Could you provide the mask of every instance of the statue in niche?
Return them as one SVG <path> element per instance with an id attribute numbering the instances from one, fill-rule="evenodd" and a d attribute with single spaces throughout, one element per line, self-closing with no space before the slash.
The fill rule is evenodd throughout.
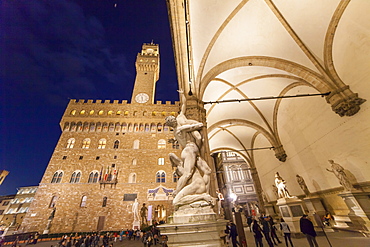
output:
<path id="1" fill-rule="evenodd" d="M 311 194 L 310 193 L 306 184 L 303 178 L 302 176 L 301 178 L 301 176 L 297 174 L 296 177 L 297 181 L 299 185 L 303 191 L 306 197 L 307 197 Z"/>
<path id="2" fill-rule="evenodd" d="M 174 130 L 174 136 L 182 148 L 181 159 L 171 152 L 169 156 L 173 167 L 176 167 L 176 172 L 180 177 L 177 183 L 177 187 L 174 196 L 173 204 L 177 208 L 182 205 L 188 205 L 200 201 L 202 206 L 211 205 L 215 205 L 215 199 L 209 195 L 209 191 L 211 170 L 207 163 L 201 156 L 201 150 L 203 143 L 203 138 L 200 132 L 204 124 L 194 120 L 187 119 L 185 115 L 186 107 L 186 98 L 183 91 L 179 89 L 179 92 L 182 98 L 182 104 L 180 113 L 176 118 L 173 116 L 168 116 L 166 119 L 166 125 L 172 127 Z"/>
<path id="3" fill-rule="evenodd" d="M 222 207 L 222 202 L 224 201 L 224 197 L 222 193 L 218 190 L 216 190 L 216 192 L 218 199 L 217 205 L 218 207 L 218 213 L 220 216 L 223 212 Z"/>
<path id="4" fill-rule="evenodd" d="M 275 177 L 275 186 L 277 187 L 278 191 L 278 197 L 281 198 L 292 198 L 289 193 L 286 187 L 286 181 L 280 176 L 278 172 L 276 172 Z"/>
<path id="5" fill-rule="evenodd" d="M 134 222 L 140 221 L 139 220 L 139 203 L 137 198 L 135 198 L 135 202 L 133 203 L 132 210 L 134 217 Z"/>
<path id="6" fill-rule="evenodd" d="M 326 170 L 334 174 L 337 178 L 346 191 L 350 191 L 355 189 L 354 188 L 352 184 L 349 180 L 345 172 L 344 168 L 340 165 L 336 163 L 332 160 L 329 160 L 332 169 L 327 169 L 326 167 Z"/>
<path id="7" fill-rule="evenodd" d="M 147 216 L 148 208 L 147 208 L 145 203 L 143 203 L 143 205 L 140 210 L 141 222 L 141 224 L 147 224 Z"/>

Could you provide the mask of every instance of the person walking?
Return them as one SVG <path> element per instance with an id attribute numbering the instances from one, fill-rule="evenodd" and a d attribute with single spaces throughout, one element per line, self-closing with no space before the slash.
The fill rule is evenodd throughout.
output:
<path id="1" fill-rule="evenodd" d="M 257 221 L 258 220 L 253 220 L 252 223 L 251 228 L 254 234 L 255 241 L 256 247 L 263 247 L 263 246 L 262 237 L 263 239 L 262 229 L 259 225 Z"/>
<path id="2" fill-rule="evenodd" d="M 300 228 L 302 233 L 305 234 L 305 235 L 310 246 L 311 247 L 317 247 L 319 246 L 316 240 L 316 235 L 317 235 L 312 222 L 311 221 L 308 217 L 309 216 L 304 214 L 300 219 Z"/>
<path id="3" fill-rule="evenodd" d="M 284 237 L 286 245 L 286 247 L 288 247 L 288 240 L 289 240 L 291 247 L 294 247 L 291 239 L 291 233 L 290 229 L 288 225 L 283 218 L 281 218 L 280 229 L 284 233 Z"/>
<path id="4" fill-rule="evenodd" d="M 269 218 L 268 217 L 264 217 L 262 218 L 261 219 L 262 226 L 263 232 L 263 233 L 267 242 L 269 246 L 270 247 L 274 247 L 274 245 L 272 241 L 270 236 L 271 230 L 271 226 L 269 222 Z"/>
<path id="5" fill-rule="evenodd" d="M 278 237 L 276 233 L 276 229 L 277 230 L 274 222 L 272 217 L 270 216 L 268 216 L 270 225 L 271 225 L 271 237 L 274 244 L 277 245 L 276 241 L 274 240 L 276 239 L 278 243 L 282 243 Z"/>
<path id="6" fill-rule="evenodd" d="M 232 243 L 233 247 L 237 247 L 238 242 L 237 239 L 238 234 L 237 231 L 236 225 L 232 222 L 230 222 L 230 236 Z"/>

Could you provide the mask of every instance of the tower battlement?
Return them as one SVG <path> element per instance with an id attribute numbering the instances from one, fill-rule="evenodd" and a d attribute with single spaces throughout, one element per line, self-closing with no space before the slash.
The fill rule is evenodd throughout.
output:
<path id="1" fill-rule="evenodd" d="M 69 103 L 69 105 L 100 105 L 98 104 L 106 105 L 110 104 L 119 105 L 130 105 L 127 100 L 104 100 L 96 99 L 98 100 L 87 99 L 89 100 L 81 99 L 77 100 L 75 99 L 71 99 Z M 180 101 L 175 101 L 173 104 L 172 101 L 165 101 L 164 103 L 161 101 L 156 101 L 155 106 L 162 105 L 178 106 Z"/>

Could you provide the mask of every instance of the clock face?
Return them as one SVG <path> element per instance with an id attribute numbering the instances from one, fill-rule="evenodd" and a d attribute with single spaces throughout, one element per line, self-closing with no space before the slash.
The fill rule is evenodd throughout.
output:
<path id="1" fill-rule="evenodd" d="M 135 98 L 136 102 L 141 103 L 145 103 L 149 100 L 149 96 L 145 93 L 140 93 L 138 94 L 137 94 Z"/>

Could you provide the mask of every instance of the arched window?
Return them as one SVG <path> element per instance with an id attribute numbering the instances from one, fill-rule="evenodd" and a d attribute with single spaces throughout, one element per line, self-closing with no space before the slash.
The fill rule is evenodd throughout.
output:
<path id="1" fill-rule="evenodd" d="M 173 182 L 177 182 L 179 179 L 179 177 L 177 173 L 175 171 L 173 174 Z"/>
<path id="2" fill-rule="evenodd" d="M 69 131 L 69 126 L 70 128 L 69 122 L 66 122 L 64 126 L 64 130 L 63 128 L 64 131 Z"/>
<path id="3" fill-rule="evenodd" d="M 157 130 L 158 132 L 162 132 L 163 128 L 162 124 L 158 124 L 157 126 Z"/>
<path id="4" fill-rule="evenodd" d="M 88 149 L 90 145 L 91 140 L 88 138 L 87 138 L 83 140 L 82 147 L 84 149 Z"/>
<path id="5" fill-rule="evenodd" d="M 102 126 L 102 130 L 103 132 L 107 132 L 108 130 L 108 123 L 104 122 Z"/>
<path id="6" fill-rule="evenodd" d="M 49 208 L 54 208 L 56 204 L 57 199 L 58 197 L 57 196 L 53 196 L 51 199 L 49 206 Z"/>
<path id="7" fill-rule="evenodd" d="M 139 131 L 142 132 L 144 132 L 144 124 L 140 123 L 139 127 Z"/>
<path id="8" fill-rule="evenodd" d="M 80 207 L 86 207 L 87 198 L 86 194 L 85 196 L 82 196 L 81 200 Z"/>
<path id="9" fill-rule="evenodd" d="M 127 123 L 123 123 L 122 126 L 122 132 L 125 133 L 127 132 Z"/>
<path id="10" fill-rule="evenodd" d="M 80 171 L 76 171 L 74 172 L 73 173 L 71 177 L 70 182 L 71 183 L 79 183 L 80 181 L 81 173 Z"/>
<path id="11" fill-rule="evenodd" d="M 76 132 L 76 123 L 74 122 L 71 123 L 71 127 L 70 131 L 74 132 L 75 130 Z"/>
<path id="12" fill-rule="evenodd" d="M 114 143 L 114 149 L 118 149 L 119 147 L 119 143 L 120 143 L 117 139 Z"/>
<path id="13" fill-rule="evenodd" d="M 151 132 L 153 133 L 157 132 L 157 128 L 156 124 L 152 123 L 151 126 Z"/>
<path id="14" fill-rule="evenodd" d="M 107 114 L 110 115 L 114 114 L 113 113 L 112 109 L 111 111 L 110 109 Z"/>
<path id="15" fill-rule="evenodd" d="M 158 165 L 164 165 L 165 161 L 164 163 L 164 158 L 158 158 Z"/>
<path id="16" fill-rule="evenodd" d="M 101 109 L 98 113 L 99 115 L 103 115 L 104 111 L 102 110 Z"/>
<path id="17" fill-rule="evenodd" d="M 138 123 L 135 123 L 134 126 L 134 132 L 139 132 L 139 127 Z"/>
<path id="18" fill-rule="evenodd" d="M 100 174 L 96 171 L 94 171 L 90 173 L 89 176 L 88 183 L 97 183 L 99 175 Z"/>
<path id="19" fill-rule="evenodd" d="M 156 174 L 156 183 L 165 183 L 165 178 L 166 176 L 164 171 L 158 171 Z"/>
<path id="20" fill-rule="evenodd" d="M 166 125 L 164 125 L 164 132 L 168 132 L 169 131 L 169 127 Z"/>
<path id="21" fill-rule="evenodd" d="M 82 122 L 78 122 L 77 125 L 77 131 L 80 132 L 81 132 L 83 127 L 82 126 Z"/>
<path id="22" fill-rule="evenodd" d="M 162 139 L 161 138 L 158 142 L 158 149 L 165 149 L 166 147 L 166 140 Z"/>
<path id="23" fill-rule="evenodd" d="M 103 197 L 102 207 L 106 207 L 107 203 L 107 197 Z"/>
<path id="24" fill-rule="evenodd" d="M 90 110 L 89 114 L 92 115 L 94 114 L 94 110 Z"/>
<path id="25" fill-rule="evenodd" d="M 179 149 L 179 144 L 177 140 L 174 140 L 172 143 L 172 149 Z"/>
<path id="26" fill-rule="evenodd" d="M 135 140 L 133 145 L 133 149 L 139 149 L 140 143 L 140 141 L 139 140 Z"/>
<path id="27" fill-rule="evenodd" d="M 99 121 L 96 125 L 96 130 L 97 132 L 101 132 L 102 127 L 100 122 Z"/>
<path id="28" fill-rule="evenodd" d="M 83 130 L 84 132 L 88 132 L 89 130 L 89 123 L 87 122 L 85 122 L 83 126 Z"/>
<path id="29" fill-rule="evenodd" d="M 71 115 L 75 115 L 76 114 L 76 110 L 72 110 L 71 113 Z"/>
<path id="30" fill-rule="evenodd" d="M 129 176 L 129 181 L 127 182 L 132 183 L 136 183 L 136 173 L 130 173 Z"/>
<path id="31" fill-rule="evenodd" d="M 150 125 L 149 124 L 145 124 L 145 132 L 149 132 L 150 130 Z"/>
<path id="32" fill-rule="evenodd" d="M 106 139 L 100 139 L 98 145 L 98 149 L 105 149 L 106 145 Z"/>
<path id="33" fill-rule="evenodd" d="M 80 115 L 83 115 L 87 112 L 85 110 L 81 110 L 80 113 Z"/>
<path id="34" fill-rule="evenodd" d="M 110 123 L 109 126 L 109 132 L 114 132 L 115 128 L 115 127 L 114 123 Z"/>
<path id="35" fill-rule="evenodd" d="M 117 122 L 115 125 L 115 130 L 116 132 L 120 132 L 121 131 L 121 127 L 120 123 Z"/>
<path id="36" fill-rule="evenodd" d="M 71 139 L 68 139 L 67 143 L 66 148 L 73 148 L 75 143 L 75 139 L 73 138 L 69 138 Z"/>
<path id="37" fill-rule="evenodd" d="M 137 159 L 134 158 L 132 161 L 132 165 L 137 165 Z"/>
<path id="38" fill-rule="evenodd" d="M 51 183 L 60 183 L 63 175 L 63 172 L 62 171 L 59 171 L 55 172 L 51 181 Z"/>
<path id="39" fill-rule="evenodd" d="M 128 132 L 133 132 L 133 124 L 131 123 L 129 124 L 128 125 Z"/>

